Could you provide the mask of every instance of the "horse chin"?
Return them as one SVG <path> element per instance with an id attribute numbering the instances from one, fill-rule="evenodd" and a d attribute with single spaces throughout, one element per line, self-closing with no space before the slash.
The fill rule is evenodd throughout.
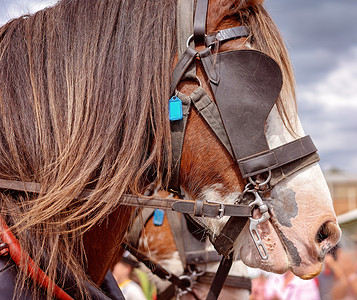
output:
<path id="1" fill-rule="evenodd" d="M 289 257 L 278 235 L 270 221 L 266 221 L 258 226 L 259 233 L 268 253 L 268 259 L 262 259 L 257 249 L 249 232 L 249 225 L 245 227 L 235 243 L 235 250 L 237 254 L 239 254 L 241 260 L 248 266 L 254 268 L 259 268 L 266 271 L 281 274 L 285 273 L 289 268 Z"/>
<path id="2" fill-rule="evenodd" d="M 297 266 L 294 263 L 293 255 L 288 246 L 283 242 L 279 233 L 279 229 L 272 224 L 275 220 L 270 220 L 263 223 L 258 226 L 258 231 L 265 246 L 268 254 L 268 259 L 262 259 L 257 249 L 249 232 L 249 225 L 246 226 L 238 238 L 235 243 L 235 251 L 243 262 L 249 267 L 262 269 L 262 270 L 274 273 L 282 274 L 290 270 L 297 276 L 303 279 L 311 279 L 320 274 L 323 265 L 322 260 L 317 257 L 313 261 L 311 258 L 311 253 L 306 252 L 304 256 L 304 251 L 297 253 L 301 259 L 301 264 Z"/>

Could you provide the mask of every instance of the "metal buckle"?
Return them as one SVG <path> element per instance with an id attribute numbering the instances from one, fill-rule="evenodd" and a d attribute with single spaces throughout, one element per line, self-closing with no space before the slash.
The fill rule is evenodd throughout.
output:
<path id="1" fill-rule="evenodd" d="M 225 207 L 223 203 L 218 201 L 208 201 L 208 200 L 205 202 L 215 204 L 219 204 L 220 206 L 219 211 L 219 215 L 214 218 L 220 219 L 223 218 L 224 214 Z"/>

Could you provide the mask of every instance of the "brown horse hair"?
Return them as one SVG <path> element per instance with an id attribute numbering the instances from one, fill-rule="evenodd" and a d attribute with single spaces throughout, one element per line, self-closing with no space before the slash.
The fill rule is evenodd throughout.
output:
<path id="1" fill-rule="evenodd" d="M 170 175 L 171 151 L 170 132 L 166 102 L 169 98 L 170 78 L 176 49 L 175 30 L 176 0 L 145 1 L 141 0 L 122 1 L 116 0 L 89 1 L 83 0 L 62 0 L 58 4 L 30 16 L 26 16 L 10 21 L 0 29 L 0 178 L 41 183 L 41 194 L 4 192 L 0 194 L 1 213 L 12 227 L 23 247 L 52 279 L 58 278 L 57 266 L 61 262 L 72 276 L 84 297 L 88 297 L 81 280 L 85 277 L 86 260 L 82 238 L 84 232 L 106 219 L 109 214 L 120 206 L 120 196 L 124 193 L 140 194 L 149 180 L 165 186 Z M 286 50 L 275 26 L 259 1 L 236 1 L 222 0 L 211 4 L 220 6 L 221 18 L 215 20 L 215 25 L 233 14 L 252 31 L 254 47 L 272 56 L 282 67 L 285 83 L 278 105 L 280 114 L 286 116 L 286 106 L 281 99 L 294 94 L 293 77 Z M 21 290 L 26 284 L 26 274 L 21 273 L 16 290 Z M 89 187 L 95 190 L 88 198 L 80 198 L 81 191 Z M 121 219 L 123 226 L 127 226 L 128 220 Z"/>
<path id="2" fill-rule="evenodd" d="M 30 16 L 25 16 L 12 21 L 0 29 L 0 108 L 1 112 L 0 129 L 0 178 L 36 182 L 41 184 L 41 195 L 2 193 L 1 198 L 1 212 L 11 224 L 23 247 L 52 279 L 57 277 L 57 265 L 60 261 L 70 270 L 80 288 L 84 275 L 85 257 L 80 246 L 83 233 L 106 218 L 106 216 L 120 205 L 120 196 L 125 192 L 137 194 L 142 191 L 150 173 L 155 175 L 149 179 L 165 184 L 164 169 L 170 170 L 171 152 L 170 132 L 166 101 L 169 97 L 170 78 L 175 50 L 175 27 L 176 1 L 123 1 L 103 0 L 99 1 L 66 0 Z M 94 192 L 86 199 L 79 199 L 80 193 L 87 187 L 94 187 Z M 25 283 L 25 273 L 17 286 L 21 289 Z M 125 227 L 129 221 L 120 220 Z M 46 254 L 47 261 L 41 259 Z"/>

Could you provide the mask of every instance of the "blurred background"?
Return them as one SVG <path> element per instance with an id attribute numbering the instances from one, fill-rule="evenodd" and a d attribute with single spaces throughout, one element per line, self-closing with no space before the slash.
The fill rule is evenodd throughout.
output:
<path id="1" fill-rule="evenodd" d="M 265 5 L 268 11 L 279 27 L 288 48 L 295 71 L 297 86 L 297 95 L 299 114 L 306 133 L 311 135 L 319 151 L 322 167 L 332 194 L 334 206 L 343 232 L 342 244 L 344 248 L 354 249 L 357 241 L 357 0 L 301 0 L 297 1 L 287 0 L 266 0 Z M 0 0 L 0 24 L 5 24 L 8 20 L 26 13 L 31 13 L 58 2 L 54 0 Z"/>

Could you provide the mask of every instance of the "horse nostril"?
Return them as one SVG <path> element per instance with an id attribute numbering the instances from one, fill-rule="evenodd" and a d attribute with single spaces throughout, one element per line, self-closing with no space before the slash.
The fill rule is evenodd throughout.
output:
<path id="1" fill-rule="evenodd" d="M 315 238 L 316 242 L 320 244 L 321 243 L 325 241 L 330 243 L 331 247 L 337 243 L 339 241 L 340 237 L 340 231 L 339 227 L 332 222 L 325 222 L 325 223 L 321 225 L 317 233 Z"/>

